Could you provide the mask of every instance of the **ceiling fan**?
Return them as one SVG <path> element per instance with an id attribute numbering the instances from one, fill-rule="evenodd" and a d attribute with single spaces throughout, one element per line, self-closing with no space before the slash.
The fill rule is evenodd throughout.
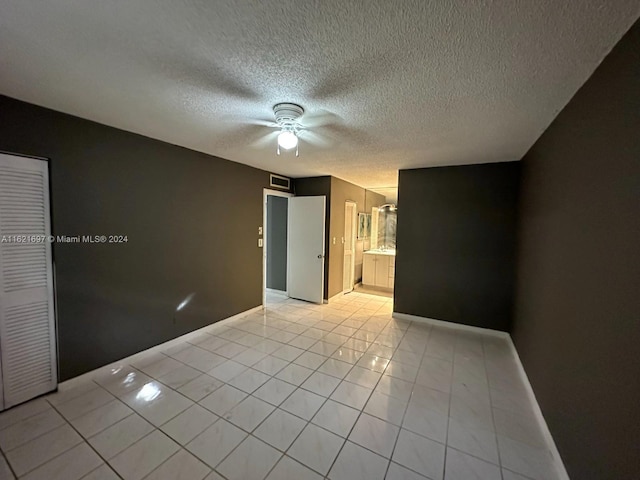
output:
<path id="1" fill-rule="evenodd" d="M 222 149 L 248 144 L 260 148 L 277 145 L 276 152 L 294 148 L 299 156 L 299 141 L 324 148 L 328 147 L 338 141 L 348 144 L 371 145 L 374 140 L 369 133 L 347 123 L 339 115 L 322 109 L 307 110 L 297 103 L 283 102 L 273 106 L 273 118 L 263 118 L 233 114 L 224 117 L 230 127 L 215 142 Z M 178 57 L 162 51 L 163 62 L 159 64 L 172 66 L 159 72 L 163 75 L 204 92 L 215 92 L 233 100 L 258 109 L 267 96 L 242 79 L 235 77 L 232 69 L 224 69 L 208 56 L 200 56 L 192 52 L 183 52 Z M 348 70 L 343 66 L 338 67 L 327 76 L 316 81 L 316 85 L 303 92 L 291 91 L 296 96 L 306 98 L 313 104 L 336 99 L 360 90 L 383 76 L 385 72 L 396 67 L 396 61 L 399 57 L 384 52 L 373 56 L 361 54 L 348 61 Z"/>
<path id="2" fill-rule="evenodd" d="M 296 158 L 299 154 L 299 147 L 298 135 L 304 127 L 297 121 L 304 114 L 304 110 L 301 106 L 291 103 L 279 103 L 273 107 L 276 123 L 281 130 L 277 138 L 277 154 L 280 155 L 280 148 L 288 150 L 296 147 Z"/>
<path id="3" fill-rule="evenodd" d="M 330 145 L 330 137 L 338 135 L 354 137 L 355 130 L 342 125 L 338 116 L 323 110 L 312 113 L 306 112 L 301 105 L 286 102 L 273 105 L 274 120 L 260 119 L 241 117 L 233 117 L 234 122 L 245 124 L 243 128 L 238 129 L 237 133 L 245 138 L 258 136 L 257 140 L 249 143 L 253 146 L 261 147 L 276 143 L 276 152 L 279 156 L 282 150 L 291 150 L 295 148 L 295 155 L 299 157 L 299 150 L 300 140 L 322 147 Z M 264 127 L 272 130 L 266 133 Z"/>

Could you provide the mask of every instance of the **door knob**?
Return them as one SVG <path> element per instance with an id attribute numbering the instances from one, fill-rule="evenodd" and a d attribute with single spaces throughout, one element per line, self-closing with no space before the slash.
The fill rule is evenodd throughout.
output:
<path id="1" fill-rule="evenodd" d="M 319 259 L 325 258 L 324 257 L 324 255 L 320 254 L 316 257 Z"/>

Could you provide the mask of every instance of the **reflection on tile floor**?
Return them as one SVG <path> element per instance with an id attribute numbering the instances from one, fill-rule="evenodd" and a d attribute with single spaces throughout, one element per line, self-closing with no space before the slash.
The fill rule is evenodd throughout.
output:
<path id="1" fill-rule="evenodd" d="M 0 414 L 0 479 L 18 478 L 55 480 L 98 479 L 232 480 L 377 479 L 486 480 L 557 479 L 550 451 L 537 424 L 507 341 L 498 337 L 393 319 L 391 299 L 353 292 L 327 305 L 314 305 L 270 294 L 266 309 L 220 325 L 210 326 L 181 343 L 104 368 L 63 390 Z"/>

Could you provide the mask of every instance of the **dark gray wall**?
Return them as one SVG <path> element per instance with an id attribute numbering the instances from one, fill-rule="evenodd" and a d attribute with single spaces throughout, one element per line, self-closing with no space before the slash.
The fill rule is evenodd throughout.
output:
<path id="1" fill-rule="evenodd" d="M 399 175 L 399 186 L 394 311 L 403 313 L 486 328 L 508 331 L 511 321 L 513 301 L 518 177 L 519 167 L 517 162 L 402 170 Z"/>
<path id="2" fill-rule="evenodd" d="M 518 285 L 513 338 L 541 408 L 572 479 L 624 480 L 640 478 L 640 363 L 638 355 L 640 334 L 640 23 L 636 23 L 564 109 L 524 158 L 519 239 Z"/>
<path id="3" fill-rule="evenodd" d="M 263 187 L 268 186 L 269 176 L 266 172 L 18 101 L 0 95 L 0 150 L 50 158 L 53 228 L 56 235 L 120 234 L 129 236 L 127 244 L 55 244 L 54 251 L 57 291 L 59 356 L 61 379 L 67 379 L 229 316 L 261 304 L 262 274 L 261 249 L 257 248 L 258 228 L 262 223 Z M 176 306 L 192 293 L 193 300 L 178 313 Z"/>
<path id="4" fill-rule="evenodd" d="M 267 287 L 276 290 L 286 291 L 287 287 L 286 283 L 287 277 L 287 231 L 288 209 L 288 198 L 270 195 L 267 195 L 267 252 L 266 273 Z"/>
<path id="5" fill-rule="evenodd" d="M 331 176 L 322 176 L 319 177 L 296 178 L 293 182 L 294 190 L 297 196 L 326 196 L 325 223 L 325 244 L 324 285 L 323 299 L 328 300 L 329 284 L 329 263 L 330 227 L 329 229 L 331 214 Z"/>

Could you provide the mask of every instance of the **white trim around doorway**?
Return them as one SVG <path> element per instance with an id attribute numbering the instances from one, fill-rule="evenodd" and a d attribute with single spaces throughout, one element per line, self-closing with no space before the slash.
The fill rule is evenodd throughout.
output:
<path id="1" fill-rule="evenodd" d="M 267 241 L 267 196 L 276 196 L 288 198 L 296 196 L 292 193 L 264 188 L 263 191 L 263 213 L 262 236 L 263 245 L 262 246 L 263 251 L 262 256 L 262 264 L 263 268 L 262 281 L 262 304 L 266 305 L 266 294 L 269 289 L 266 286 L 266 263 Z M 289 260 L 288 233 L 287 231 L 287 265 Z M 288 296 L 288 277 L 287 280 L 287 291 L 279 291 L 277 292 Z M 287 278 L 288 276 L 288 268 L 287 270 Z"/>

